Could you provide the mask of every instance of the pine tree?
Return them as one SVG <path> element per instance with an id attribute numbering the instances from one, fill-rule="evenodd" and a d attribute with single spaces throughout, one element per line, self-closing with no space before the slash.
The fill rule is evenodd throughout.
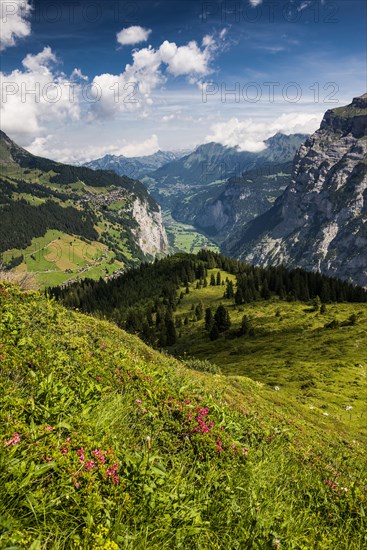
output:
<path id="1" fill-rule="evenodd" d="M 189 287 L 187 284 L 185 291 L 186 295 L 190 293 Z"/>
<path id="2" fill-rule="evenodd" d="M 213 341 L 218 339 L 220 334 L 219 331 L 218 327 L 216 323 L 214 323 L 211 329 L 210 334 L 210 340 L 212 340 Z"/>
<path id="3" fill-rule="evenodd" d="M 219 331 L 219 332 L 223 332 L 229 329 L 231 324 L 229 313 L 223 305 L 220 305 L 217 309 L 215 314 L 214 316 L 215 324 L 216 324 Z"/>
<path id="4" fill-rule="evenodd" d="M 319 296 L 315 296 L 317 297 L 313 299 L 312 302 L 313 311 L 317 312 L 318 311 L 320 310 L 321 306 L 321 301 Z"/>
<path id="5" fill-rule="evenodd" d="M 213 323 L 213 316 L 211 308 L 209 307 L 210 308 L 206 308 L 205 315 L 205 329 L 208 331 L 210 331 L 212 327 Z"/>
<path id="6" fill-rule="evenodd" d="M 244 300 L 242 289 L 239 287 L 236 292 L 235 297 L 235 303 L 238 305 L 243 304 Z"/>
<path id="7" fill-rule="evenodd" d="M 166 328 L 166 345 L 171 346 L 175 344 L 177 339 L 176 330 L 172 317 L 167 317 L 165 322 Z"/>
<path id="8" fill-rule="evenodd" d="M 225 296 L 228 299 L 233 299 L 234 297 L 234 289 L 233 282 L 227 279 L 226 289 Z"/>
<path id="9" fill-rule="evenodd" d="M 202 319 L 203 317 L 203 306 L 201 302 L 199 302 L 195 309 L 195 314 L 198 321 Z"/>
<path id="10" fill-rule="evenodd" d="M 215 276 L 212 272 L 210 279 L 210 286 L 216 286 L 216 281 Z"/>
<path id="11" fill-rule="evenodd" d="M 206 276 L 204 279 L 203 287 L 206 288 L 207 288 L 208 284 Z"/>
<path id="12" fill-rule="evenodd" d="M 221 285 L 221 276 L 220 271 L 217 272 L 216 281 L 216 285 L 219 286 Z"/>
<path id="13" fill-rule="evenodd" d="M 245 314 L 242 318 L 241 325 L 239 329 L 238 334 L 239 336 L 243 336 L 249 333 L 250 329 L 251 329 L 251 325 L 249 317 L 246 315 Z"/>

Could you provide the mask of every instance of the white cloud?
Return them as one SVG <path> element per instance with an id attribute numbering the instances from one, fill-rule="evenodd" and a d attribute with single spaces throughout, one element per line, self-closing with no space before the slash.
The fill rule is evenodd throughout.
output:
<path id="1" fill-rule="evenodd" d="M 143 141 L 126 142 L 126 140 L 114 142 L 113 144 L 83 145 L 77 147 L 60 142 L 59 137 L 51 134 L 44 137 L 38 137 L 30 144 L 25 148 L 33 154 L 59 161 L 60 162 L 75 164 L 81 164 L 104 156 L 108 154 L 115 155 L 124 155 L 125 157 L 144 156 L 152 154 L 159 150 L 158 136 L 154 134 L 149 138 Z"/>
<path id="2" fill-rule="evenodd" d="M 221 123 L 217 123 L 211 126 L 211 134 L 206 137 L 204 141 L 209 142 L 213 141 L 226 146 L 235 147 L 242 151 L 258 152 L 262 150 L 266 147 L 264 141 L 278 132 L 283 133 L 287 135 L 297 133 L 312 133 L 319 128 L 323 113 L 314 114 L 298 113 L 291 113 L 287 114 L 283 114 L 272 121 L 266 122 L 260 122 L 250 119 L 241 121 L 236 118 L 232 118 L 226 122 Z"/>
<path id="3" fill-rule="evenodd" d="M 175 43 L 166 41 L 160 46 L 159 51 L 161 61 L 166 64 L 168 68 L 168 72 L 175 76 L 186 75 L 206 75 L 210 73 L 209 64 L 212 57 L 211 51 L 212 51 L 215 42 L 211 36 L 204 36 L 203 43 L 204 48 L 201 50 L 195 41 L 188 42 L 188 45 L 178 47 Z"/>
<path id="4" fill-rule="evenodd" d="M 151 137 L 142 142 L 133 142 L 121 148 L 121 154 L 127 157 L 144 156 L 150 155 L 155 153 L 160 149 L 158 141 L 157 135 L 153 134 Z"/>
<path id="5" fill-rule="evenodd" d="M 147 116 L 148 110 L 152 103 L 152 92 L 165 83 L 169 73 L 175 77 L 182 76 L 187 76 L 190 83 L 195 84 L 200 81 L 201 77 L 207 75 L 211 72 L 210 63 L 218 46 L 212 36 L 204 36 L 202 48 L 194 40 L 183 46 L 177 46 L 175 42 L 164 41 L 157 50 L 149 46 L 132 52 L 133 62 L 126 65 L 124 72 L 118 75 L 113 75 L 108 73 L 96 76 L 93 80 L 93 84 L 100 93 L 100 99 L 90 106 L 89 120 L 111 118 L 120 112 L 137 112 L 143 117 Z"/>
<path id="6" fill-rule="evenodd" d="M 51 134 L 44 137 L 37 137 L 31 144 L 26 147 L 27 150 L 34 154 L 61 162 L 75 164 L 80 164 L 98 158 L 102 157 L 107 154 L 111 154 L 118 155 L 122 154 L 121 149 L 121 144 L 97 145 L 81 145 L 79 148 L 74 146 L 65 146 L 65 144 L 59 141 L 59 137 Z"/>
<path id="7" fill-rule="evenodd" d="M 54 68 L 57 60 L 50 47 L 46 47 L 37 55 L 27 54 L 22 63 L 25 70 L 15 70 L 8 74 L 0 73 L 0 78 L 2 85 L 2 101 L 0 107 L 0 113 L 2 129 L 16 139 L 23 141 L 31 136 L 40 135 L 44 130 L 45 125 L 49 123 L 53 125 L 69 120 L 76 121 L 80 116 L 80 110 L 78 92 L 78 85 L 74 84 L 62 73 L 57 73 Z M 75 94 L 74 101 L 71 94 L 73 85 Z"/>
<path id="8" fill-rule="evenodd" d="M 0 38 L 0 51 L 15 45 L 18 38 L 24 38 L 30 35 L 31 31 L 31 26 L 29 20 L 32 9 L 30 0 L 0 0 L 0 25 L 1 29 Z"/>
<path id="9" fill-rule="evenodd" d="M 117 35 L 117 40 L 119 44 L 124 45 L 134 45 L 148 40 L 148 38 L 152 31 L 150 29 L 146 29 L 140 26 L 132 26 L 127 28 L 122 29 Z"/>
<path id="10" fill-rule="evenodd" d="M 89 81 L 88 76 L 83 75 L 82 71 L 78 68 L 74 68 L 73 73 L 72 71 L 71 76 L 72 80 L 74 78 L 78 80 Z"/>
<path id="11" fill-rule="evenodd" d="M 261 4 L 262 4 L 263 0 L 249 0 L 249 1 L 251 5 L 251 6 L 256 7 Z"/>

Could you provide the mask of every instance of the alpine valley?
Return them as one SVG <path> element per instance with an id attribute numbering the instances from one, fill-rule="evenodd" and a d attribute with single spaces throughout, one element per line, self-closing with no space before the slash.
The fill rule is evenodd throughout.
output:
<path id="1" fill-rule="evenodd" d="M 365 87 L 366 0 L 315 0 L 215 2 L 160 0 L 155 2 L 0 0 L 1 22 L 0 183 L 0 550 L 367 550 L 367 95 Z"/>

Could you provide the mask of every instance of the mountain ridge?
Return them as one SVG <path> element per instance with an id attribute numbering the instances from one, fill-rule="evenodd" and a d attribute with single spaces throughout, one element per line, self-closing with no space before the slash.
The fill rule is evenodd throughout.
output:
<path id="1" fill-rule="evenodd" d="M 366 226 L 367 218 L 367 94 L 354 99 L 350 105 L 327 110 L 319 129 L 301 146 L 295 159 L 291 183 L 271 209 L 242 228 L 237 228 L 222 245 L 224 252 L 259 265 L 284 264 L 292 267 L 298 266 L 351 280 L 363 286 L 367 286 L 367 258 L 365 252 L 367 244 Z"/>

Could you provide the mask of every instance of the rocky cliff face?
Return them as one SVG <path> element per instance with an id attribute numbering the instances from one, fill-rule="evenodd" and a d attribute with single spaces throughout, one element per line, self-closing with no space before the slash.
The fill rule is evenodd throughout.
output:
<path id="1" fill-rule="evenodd" d="M 292 182 L 270 210 L 244 227 L 236 229 L 224 243 L 224 251 L 252 263 L 263 265 L 284 263 L 289 266 L 298 266 L 336 276 L 366 286 L 367 280 L 367 93 L 346 106 L 327 111 L 320 127 L 300 148 L 294 162 Z"/>
<path id="2" fill-rule="evenodd" d="M 159 209 L 155 211 L 151 210 L 147 202 L 140 199 L 141 198 L 135 198 L 132 209 L 132 214 L 138 225 L 138 227 L 132 230 L 138 245 L 144 254 L 155 257 L 158 255 L 168 254 L 169 248 L 167 236 L 163 223 L 161 210 Z"/>

